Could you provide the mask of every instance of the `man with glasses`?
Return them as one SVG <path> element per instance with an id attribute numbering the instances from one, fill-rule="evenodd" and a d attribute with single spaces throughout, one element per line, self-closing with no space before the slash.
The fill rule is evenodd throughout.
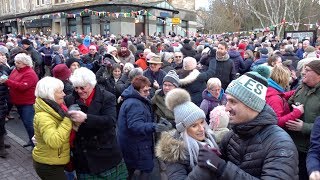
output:
<path id="1" fill-rule="evenodd" d="M 299 155 L 299 179 L 308 179 L 308 175 L 306 167 L 306 158 L 310 143 L 310 136 L 313 125 L 315 120 L 317 116 L 320 116 L 320 102 L 319 104 L 320 96 L 320 60 L 315 60 L 305 65 L 302 71 L 302 82 L 300 86 L 296 90 L 295 94 L 288 101 L 290 105 L 295 104 L 295 105 L 304 104 L 304 113 L 301 117 L 301 119 L 296 119 L 290 120 L 286 123 L 286 127 L 289 133 L 297 147 Z"/>
<path id="2" fill-rule="evenodd" d="M 172 63 L 175 70 L 179 70 L 182 69 L 183 65 L 183 56 L 182 52 L 175 52 L 174 55 L 174 59 L 173 63 Z"/>
<path id="3" fill-rule="evenodd" d="M 101 62 L 103 58 L 103 56 L 98 53 L 95 45 L 91 45 L 90 47 L 89 45 L 89 53 L 83 57 L 83 61 L 84 67 L 86 67 L 91 70 L 95 73 L 99 70 Z"/>

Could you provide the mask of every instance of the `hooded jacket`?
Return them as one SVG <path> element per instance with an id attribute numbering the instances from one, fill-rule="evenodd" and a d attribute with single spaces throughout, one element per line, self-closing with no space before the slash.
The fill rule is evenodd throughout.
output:
<path id="1" fill-rule="evenodd" d="M 72 127 L 72 123 L 70 119 L 66 117 L 65 112 L 61 109 L 59 105 L 52 101 L 45 100 L 45 101 L 38 97 L 34 106 L 35 112 L 34 120 L 33 124 L 35 132 L 35 136 L 37 143 L 33 150 L 32 155 L 35 161 L 43 164 L 54 165 L 63 165 L 68 163 L 70 159 L 70 149 L 69 140 L 70 134 Z"/>
<path id="2" fill-rule="evenodd" d="M 206 170 L 200 168 L 196 165 L 193 169 L 190 165 L 189 153 L 187 149 L 187 146 L 176 129 L 168 132 L 164 132 L 161 134 L 161 138 L 158 143 L 155 150 L 156 151 L 156 155 L 159 159 L 165 163 L 166 167 L 166 173 L 168 180 L 189 180 L 193 179 L 194 180 L 212 179 L 210 176 L 210 172 Z"/>
<path id="3" fill-rule="evenodd" d="M 289 135 L 281 128 L 277 124 L 276 116 L 272 109 L 267 104 L 256 118 L 248 122 L 242 124 L 234 125 L 227 135 L 223 138 L 220 146 L 223 160 L 226 160 L 226 165 L 218 179 L 230 180 L 235 179 L 245 180 L 252 179 L 298 179 L 298 155 L 296 147 Z"/>
<path id="4" fill-rule="evenodd" d="M 268 82 L 269 86 L 267 90 L 266 99 L 267 104 L 271 106 L 271 107 L 275 112 L 277 116 L 278 120 L 278 125 L 281 127 L 285 127 L 285 123 L 289 120 L 293 120 L 299 118 L 302 114 L 299 110 L 295 108 L 291 113 L 290 108 L 288 103 L 288 99 L 294 94 L 294 89 L 293 91 L 285 92 L 282 87 L 281 87 L 275 82 L 271 79 L 269 77 Z"/>
<path id="5" fill-rule="evenodd" d="M 208 89 L 205 89 L 202 93 L 203 102 L 202 100 L 200 107 L 205 113 L 207 117 L 207 120 L 209 120 L 209 115 L 210 113 L 216 106 L 221 105 L 225 105 L 227 101 L 226 96 L 223 89 L 221 89 L 220 94 L 218 98 L 213 97 L 208 91 Z"/>
<path id="6" fill-rule="evenodd" d="M 231 60 L 233 60 L 235 68 L 235 72 L 238 73 L 242 73 L 245 69 L 243 58 L 241 56 L 240 52 L 239 52 L 236 50 L 231 50 L 228 52 Z"/>
<path id="7" fill-rule="evenodd" d="M 228 85 L 231 81 L 235 79 L 236 72 L 235 69 L 234 62 L 230 59 L 228 54 L 226 54 L 224 58 L 220 59 L 216 57 L 216 72 L 213 77 L 218 77 L 221 82 L 221 87 L 224 89 L 226 89 Z"/>
<path id="8" fill-rule="evenodd" d="M 150 101 L 146 98 L 143 97 L 136 91 L 131 84 L 121 95 L 124 100 L 123 104 L 121 106 L 118 118 L 118 131 L 117 135 L 123 156 L 126 164 L 128 168 L 136 169 L 151 172 L 154 166 L 153 162 L 154 154 L 153 133 L 155 130 L 154 117 Z"/>

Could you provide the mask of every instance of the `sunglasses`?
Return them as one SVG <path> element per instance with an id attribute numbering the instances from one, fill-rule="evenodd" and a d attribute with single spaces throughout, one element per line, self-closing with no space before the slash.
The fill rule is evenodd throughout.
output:
<path id="1" fill-rule="evenodd" d="M 182 58 L 182 56 L 175 56 L 175 58 Z"/>

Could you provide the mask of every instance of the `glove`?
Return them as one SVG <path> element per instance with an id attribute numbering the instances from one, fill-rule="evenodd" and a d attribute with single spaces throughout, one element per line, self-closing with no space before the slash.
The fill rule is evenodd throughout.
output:
<path id="1" fill-rule="evenodd" d="M 214 149 L 210 149 L 207 147 L 201 147 L 199 151 L 198 161 L 198 165 L 203 168 L 206 168 L 212 171 L 218 175 L 219 176 L 221 176 L 223 171 L 226 164 L 226 162 L 218 156 L 222 155 L 221 154 L 217 149 L 213 148 Z"/>
<path id="2" fill-rule="evenodd" d="M 80 111 L 81 109 L 79 105 L 77 104 L 73 104 L 69 106 L 68 111 Z"/>
<path id="3" fill-rule="evenodd" d="M 168 131 L 169 129 L 167 125 L 161 123 L 157 123 L 156 125 L 155 123 L 155 132 L 159 132 Z"/>
<path id="4" fill-rule="evenodd" d="M 162 124 L 166 125 L 168 127 L 168 131 L 170 129 L 172 129 L 172 124 L 166 119 L 162 117 L 161 116 L 159 123 Z"/>

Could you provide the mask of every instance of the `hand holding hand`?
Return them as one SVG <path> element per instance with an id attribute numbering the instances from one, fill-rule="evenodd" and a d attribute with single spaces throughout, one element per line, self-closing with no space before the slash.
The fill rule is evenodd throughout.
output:
<path id="1" fill-rule="evenodd" d="M 288 120 L 290 121 L 286 122 L 286 127 L 289 129 L 287 130 L 296 131 L 301 131 L 303 126 L 303 122 L 304 123 L 302 120 L 298 119 L 294 120 Z"/>
<path id="2" fill-rule="evenodd" d="M 85 112 L 73 110 L 69 110 L 68 113 L 70 116 L 72 121 L 80 123 L 83 123 L 87 118 L 87 114 L 83 113 Z"/>

